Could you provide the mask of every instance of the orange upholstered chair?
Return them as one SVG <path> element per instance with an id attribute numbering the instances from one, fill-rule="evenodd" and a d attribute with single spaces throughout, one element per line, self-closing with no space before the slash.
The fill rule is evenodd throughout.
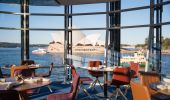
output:
<path id="1" fill-rule="evenodd" d="M 143 85 L 139 84 L 136 83 L 131 81 L 130 84 L 132 92 L 133 98 L 133 100 L 151 100 L 149 92 L 147 87 Z"/>
<path id="2" fill-rule="evenodd" d="M 111 97 L 114 95 L 115 95 L 115 100 L 117 99 L 118 94 L 122 96 L 125 100 L 127 100 L 127 99 L 123 93 L 122 92 L 120 88 L 120 86 L 127 85 L 131 84 L 130 83 L 131 78 L 130 75 L 130 68 L 128 67 L 116 67 L 113 72 L 112 80 L 111 85 L 117 86 L 116 87 L 116 96 L 113 92 L 113 95 Z"/>
<path id="3" fill-rule="evenodd" d="M 78 74 L 77 74 L 75 70 L 76 69 L 72 69 L 72 72 L 75 72 L 75 74 L 73 76 L 73 81 L 71 87 L 71 91 L 67 93 L 53 94 L 51 94 L 47 96 L 47 100 L 76 100 L 76 96 L 78 88 L 78 86 L 80 78 Z"/>
<path id="4" fill-rule="evenodd" d="M 139 74 L 139 70 L 140 66 L 138 63 L 130 62 L 130 67 L 132 76 L 131 74 L 132 79 L 133 78 L 137 78 Z"/>
<path id="5" fill-rule="evenodd" d="M 156 72 L 151 71 L 153 72 L 147 72 L 141 71 L 139 72 L 140 74 L 140 83 L 148 88 L 150 94 L 152 98 L 156 99 L 157 100 L 170 100 L 170 96 L 163 94 L 154 90 L 149 87 L 150 84 L 153 83 L 159 83 L 160 81 L 160 74 Z"/>
<path id="6" fill-rule="evenodd" d="M 18 75 L 21 75 L 25 77 L 34 77 L 35 75 L 35 70 L 33 69 L 29 69 L 29 67 L 24 65 L 20 65 L 22 66 L 12 66 L 11 69 L 11 77 L 14 77 Z"/>
<path id="7" fill-rule="evenodd" d="M 95 82 L 94 80 L 90 87 L 93 88 L 95 88 L 96 83 L 100 83 L 99 84 L 102 89 L 104 88 L 102 86 L 101 83 L 98 78 L 103 76 L 103 72 L 100 72 L 88 70 L 89 74 L 96 78 Z M 103 64 L 102 63 L 101 61 L 89 61 L 88 63 L 88 67 L 100 67 L 98 66 Z"/>

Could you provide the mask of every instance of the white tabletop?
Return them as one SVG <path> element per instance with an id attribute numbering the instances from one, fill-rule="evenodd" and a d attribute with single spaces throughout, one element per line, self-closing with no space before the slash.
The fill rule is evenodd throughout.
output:
<path id="1" fill-rule="evenodd" d="M 110 72 L 114 71 L 114 68 L 116 67 L 100 67 L 102 68 L 98 67 L 79 67 L 81 68 L 93 71 L 97 71 Z"/>

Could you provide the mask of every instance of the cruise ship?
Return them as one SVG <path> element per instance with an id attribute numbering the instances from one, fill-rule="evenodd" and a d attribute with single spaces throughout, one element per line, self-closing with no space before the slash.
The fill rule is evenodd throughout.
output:
<path id="1" fill-rule="evenodd" d="M 136 51 L 132 56 L 128 55 L 130 56 L 122 56 L 121 60 L 120 58 L 121 63 L 127 63 L 132 62 L 141 64 L 145 64 L 146 63 L 146 59 L 145 54 L 143 50 L 138 50 L 140 51 Z"/>

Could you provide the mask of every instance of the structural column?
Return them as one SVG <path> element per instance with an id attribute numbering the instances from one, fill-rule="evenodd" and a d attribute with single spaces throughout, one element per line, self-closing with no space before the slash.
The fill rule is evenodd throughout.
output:
<path id="1" fill-rule="evenodd" d="M 72 55 L 72 16 L 68 14 L 71 14 L 72 12 L 72 6 L 70 5 L 66 5 L 65 8 L 65 19 L 64 20 L 66 21 L 64 22 L 65 24 L 64 40 L 64 58 L 65 72 L 65 82 L 69 79 L 71 78 L 71 74 L 68 68 L 67 69 L 67 65 L 71 64 L 72 62 L 72 60 L 67 58 L 69 56 L 67 55 Z"/>
<path id="2" fill-rule="evenodd" d="M 145 71 L 154 71 L 161 72 L 161 46 L 162 30 L 162 26 L 158 24 L 162 23 L 162 5 L 160 5 L 162 2 L 162 0 L 150 0 L 150 28 L 149 33 L 148 44 L 147 61 Z M 158 4 L 156 7 L 155 4 Z M 156 15 L 155 13 L 156 11 Z"/>
<path id="3" fill-rule="evenodd" d="M 22 28 L 21 33 L 21 60 L 24 60 L 29 59 L 29 29 L 28 31 L 29 27 L 29 15 L 26 14 L 29 13 L 29 0 L 20 0 L 21 6 L 21 14 L 22 12 L 21 19 L 21 30 Z"/>
<path id="4" fill-rule="evenodd" d="M 111 52 L 111 57 L 112 65 L 120 65 L 120 46 L 121 44 L 120 41 L 121 43 L 120 39 L 121 37 L 120 28 L 114 28 L 116 27 L 120 27 L 121 18 L 121 14 L 120 12 L 116 12 L 112 14 L 110 14 L 110 27 L 114 27 L 112 28 L 114 29 L 110 30 L 110 45 L 109 45 Z M 110 11 L 116 11 L 121 9 L 121 0 L 117 1 L 115 1 L 110 3 Z"/>

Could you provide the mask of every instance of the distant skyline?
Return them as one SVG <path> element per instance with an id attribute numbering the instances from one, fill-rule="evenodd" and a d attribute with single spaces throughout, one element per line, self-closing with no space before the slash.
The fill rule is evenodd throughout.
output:
<path id="1" fill-rule="evenodd" d="M 130 29 L 122 29 L 121 32 L 121 43 L 124 44 L 132 44 L 132 45 L 145 43 L 144 42 L 145 38 L 148 37 L 149 32 L 149 28 L 134 28 Z M 64 17 L 58 16 L 59 17 L 51 16 L 30 16 L 30 28 L 64 28 Z M 151 11 L 149 9 L 134 11 L 127 12 L 123 12 L 121 15 L 121 26 L 149 24 L 149 18 L 150 12 Z M 106 16 L 104 15 L 87 15 L 85 16 L 74 16 L 73 19 L 73 25 L 78 27 L 79 28 L 89 28 L 102 27 L 106 27 Z M 30 44 L 47 44 L 52 41 L 52 37 L 51 33 L 57 33 L 54 31 L 30 31 Z M 73 13 L 88 12 L 95 12 L 106 11 L 106 6 L 103 2 L 99 4 L 77 5 L 73 6 Z M 0 27 L 13 27 L 20 28 L 20 16 L 18 15 L 0 14 Z M 9 42 L 20 43 L 21 39 L 20 38 L 20 31 L 8 30 L 0 30 L 0 42 Z M 30 6 L 30 13 L 64 13 L 64 8 L 63 6 L 57 7 L 52 7 L 34 6 Z M 121 5 L 122 9 L 123 9 L 142 6 L 149 5 L 149 0 L 130 0 L 134 2 L 131 2 L 128 0 L 122 0 Z M 5 11 L 20 12 L 20 7 L 19 5 L 5 4 L 0 4 L 0 11 Z M 163 11 L 163 22 L 165 22 L 170 21 L 170 5 L 165 5 Z M 96 30 L 94 31 L 83 31 L 81 32 L 87 35 L 92 33 L 96 33 L 103 34 L 99 38 L 104 41 L 106 31 Z M 161 27 L 163 28 L 162 34 L 163 32 L 163 37 L 168 38 L 170 38 L 170 25 L 169 25 Z"/>

